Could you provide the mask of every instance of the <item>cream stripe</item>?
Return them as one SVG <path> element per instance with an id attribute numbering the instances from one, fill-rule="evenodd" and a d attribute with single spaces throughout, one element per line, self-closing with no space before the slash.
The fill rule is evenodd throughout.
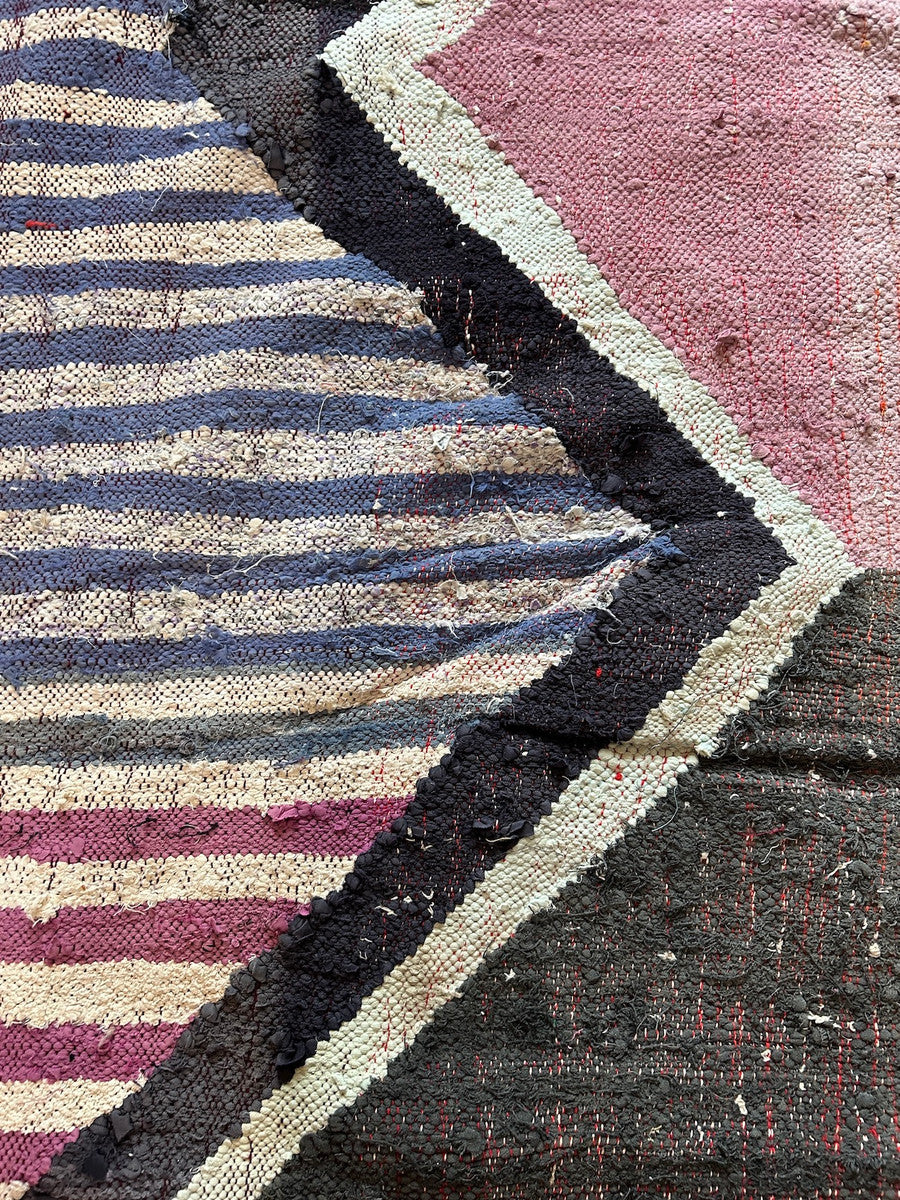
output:
<path id="1" fill-rule="evenodd" d="M 0 265 L 41 267 L 86 261 L 120 260 L 132 262 L 159 261 L 187 265 L 219 265 L 243 262 L 302 262 L 343 258 L 344 251 L 315 227 L 298 218 L 267 222 L 254 218 L 231 221 L 112 225 L 72 230 L 32 230 L 0 234 Z M 0 391 L 17 383 L 33 383 L 40 391 L 61 375 L 61 368 L 45 368 L 40 370 L 7 372 L 0 377 Z M 123 386 L 146 369 L 132 363 L 115 368 L 85 370 L 82 377 L 90 388 L 98 385 L 93 380 L 120 379 Z M 205 359 L 191 360 L 191 365 L 207 362 L 223 368 L 222 358 L 241 362 L 249 356 L 271 362 L 276 367 L 286 357 L 275 352 L 236 351 Z M 171 364 L 165 372 L 157 368 L 155 372 L 175 379 L 188 365 L 181 362 Z M 315 361 L 302 355 L 287 362 Z M 141 394 L 141 382 L 134 380 L 134 392 Z"/>
<path id="2" fill-rule="evenodd" d="M 170 130 L 181 126 L 222 120 L 219 114 L 203 97 L 193 101 L 146 100 L 127 96 L 112 95 L 84 88 L 69 87 L 19 80 L 0 87 L 0 119 L 13 118 L 62 122 L 83 126 L 105 126 L 152 130 Z"/>
<path id="3" fill-rule="evenodd" d="M 183 1023 L 190 1019 L 202 1004 L 220 999 L 232 972 L 240 964 L 212 964 L 123 960 L 82 964 L 0 963 L 0 1019 L 7 1023 L 24 1023 L 35 1029 L 58 1024 L 98 1024 L 105 1027 L 136 1024 Z"/>
<path id="4" fill-rule="evenodd" d="M 253 593 L 227 592 L 207 597 L 185 589 L 125 591 L 113 590 L 25 593 L 3 597 L 3 636 L 0 643 L 11 638 L 77 636 L 106 642 L 124 638 L 178 640 L 203 633 L 211 624 L 228 633 L 271 635 L 368 625 L 413 623 L 432 626 L 483 621 L 513 622 L 530 613 L 532 601 L 544 607 L 563 600 L 574 583 L 568 578 L 475 581 L 460 585 L 451 580 L 436 584 L 400 583 L 373 586 L 364 580 L 288 590 L 261 589 Z"/>
<path id="5" fill-rule="evenodd" d="M 403 796 L 450 747 L 439 743 L 421 747 L 395 747 L 315 759 L 285 767 L 266 759 L 241 762 L 202 759 L 175 763 L 94 762 L 78 767 L 39 765 L 16 765 L 0 768 L 0 813 L 32 809 L 50 812 L 105 809 L 148 810 L 162 808 L 208 806 L 229 809 L 251 807 L 264 811 L 275 805 L 315 803 L 349 797 Z"/>
<path id="6" fill-rule="evenodd" d="M 352 356 L 286 355 L 274 350 L 237 350 L 164 364 L 128 364 L 121 366 L 67 363 L 48 368 L 0 373 L 0 412 L 24 412 L 56 407 L 113 406 L 149 403 L 233 387 L 237 381 L 266 390 L 289 388 L 318 391 L 324 396 L 379 393 L 403 400 L 426 400 L 461 401 L 486 395 L 488 388 L 481 370 L 466 370 L 405 359 L 390 360 Z M 195 248 L 198 257 L 204 249 L 198 241 Z"/>
<path id="7" fill-rule="evenodd" d="M 178 514 L 140 511 L 119 513 L 73 505 L 53 514 L 35 510 L 0 510 L 0 543 L 8 553 L 66 547 L 134 549 L 150 553 L 178 552 L 195 554 L 260 556 L 293 552 L 329 551 L 334 552 L 388 548 L 433 550 L 458 546 L 558 539 L 577 541 L 620 533 L 622 537 L 645 538 L 649 531 L 620 509 L 597 513 L 574 510 L 542 514 L 510 509 L 501 513 L 467 513 L 461 517 L 381 516 L 340 516 L 278 521 L 237 518 L 212 514 Z"/>
<path id="8" fill-rule="evenodd" d="M 184 720 L 241 714 L 259 716 L 287 711 L 313 714 L 402 699 L 436 699 L 452 694 L 499 695 L 537 677 L 558 657 L 556 653 L 521 654 L 468 654 L 432 668 L 388 667 L 362 672 L 290 672 L 177 677 L 151 682 L 135 678 L 113 683 L 55 681 L 13 688 L 5 684 L 0 691 L 0 721 L 61 720 L 80 715 L 103 713 L 111 720 Z"/>
<path id="9" fill-rule="evenodd" d="M 18 1180 L 11 1180 L 4 1182 L 0 1182 L 0 1200 L 21 1200 L 29 1190 L 30 1186 L 27 1182 Z"/>
<path id="10" fill-rule="evenodd" d="M 385 322 L 397 327 L 412 327 L 427 323 L 415 297 L 408 290 L 386 285 L 327 278 L 294 280 L 258 286 L 155 291 L 140 289 L 96 289 L 75 294 L 21 295 L 7 298 L 0 313 L 0 332 L 23 332 L 43 335 L 101 326 L 111 328 L 170 331 L 184 326 L 228 324 L 262 317 L 275 318 L 301 313 L 346 321 Z"/>
<path id="11" fill-rule="evenodd" d="M 26 1082 L 0 1082 L 0 1130 L 25 1133 L 44 1133 L 75 1130 L 90 1123 L 96 1116 L 117 1106 L 129 1094 L 138 1090 L 143 1080 L 110 1080 L 73 1079 L 69 1080 Z"/>
<path id="12" fill-rule="evenodd" d="M 378 475 L 496 472 L 502 474 L 538 473 L 579 474 L 552 429 L 510 426 L 435 426 L 379 432 L 361 428 L 349 433 L 336 432 L 320 435 L 288 430 L 244 431 L 214 431 L 207 427 L 160 439 L 120 443 L 73 444 L 47 447 L 14 446 L 0 448 L 0 479 L 64 479 L 76 475 L 93 477 L 126 472 L 167 472 L 179 477 L 267 480 L 301 482 Z"/>
<path id="13" fill-rule="evenodd" d="M 97 198 L 119 192 L 169 189 L 176 192 L 209 190 L 246 194 L 276 192 L 275 184 L 260 168 L 258 161 L 249 150 L 217 147 L 204 147 L 172 158 L 110 164 L 88 164 L 84 165 L 35 163 L 11 164 L 0 178 L 0 196 L 27 196 L 35 194 L 46 196 Z"/>
<path id="14" fill-rule="evenodd" d="M 32 921 L 47 921 L 65 907 L 154 905 L 167 900 L 289 899 L 301 904 L 337 888 L 353 863 L 354 857 L 318 857 L 310 855 L 281 853 L 249 855 L 184 856 L 123 861 L 39 862 L 27 857 L 0 858 L 0 907 L 22 909 Z"/>
<path id="15" fill-rule="evenodd" d="M 792 637 L 809 619 L 817 606 L 840 589 L 795 573 L 786 588 L 800 589 L 801 599 L 790 625 L 775 631 L 767 620 L 774 589 L 785 590 L 781 579 L 745 610 L 741 627 L 708 646 L 703 655 L 730 668 L 716 695 L 703 691 L 709 679 L 708 662 L 700 661 L 683 686 L 649 717 L 649 733 L 619 749 L 607 749 L 565 790 L 550 816 L 543 818 L 534 837 L 518 843 L 417 951 L 394 970 L 381 987 L 363 1001 L 357 1017 L 340 1028 L 295 1075 L 291 1082 L 263 1101 L 245 1124 L 241 1136 L 224 1141 L 180 1192 L 176 1200 L 212 1200 L 232 1193 L 253 1200 L 296 1152 L 301 1138 L 323 1126 L 334 1109 L 352 1104 L 373 1081 L 385 1076 L 388 1063 L 408 1046 L 443 1004 L 451 1000 L 489 952 L 503 945 L 523 921 L 552 904 L 564 886 L 576 878 L 674 785 L 678 775 L 697 759 L 693 753 L 670 755 L 668 747 L 651 744 L 657 720 L 670 730 L 676 720 L 685 744 L 710 744 L 725 717 L 747 703 L 747 681 L 741 670 L 743 656 L 769 663 L 772 671 L 790 655 Z"/>
<path id="16" fill-rule="evenodd" d="M 125 50 L 155 51 L 166 43 L 166 26 L 159 17 L 116 9 L 96 8 L 73 8 L 56 8 L 30 13 L 16 18 L 0 21 L 0 52 L 17 50 L 50 40 L 71 39 L 98 39 L 115 44 Z"/>

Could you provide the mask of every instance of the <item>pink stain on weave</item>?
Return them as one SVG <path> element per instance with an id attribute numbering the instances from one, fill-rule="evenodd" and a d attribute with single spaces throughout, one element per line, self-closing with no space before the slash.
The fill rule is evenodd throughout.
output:
<path id="1" fill-rule="evenodd" d="M 900 565 L 900 545 L 892 500 L 900 494 L 900 458 L 891 451 L 900 430 L 900 256 L 895 225 L 900 213 L 900 39 L 882 1 L 857 4 L 682 0 L 624 7 L 606 0 L 549 0 L 522 4 L 498 0 L 457 43 L 421 67 L 463 104 L 533 190 L 555 209 L 628 309 L 678 355 L 694 378 L 706 384 L 777 476 L 798 491 L 844 540 L 861 565 L 889 567 Z"/>

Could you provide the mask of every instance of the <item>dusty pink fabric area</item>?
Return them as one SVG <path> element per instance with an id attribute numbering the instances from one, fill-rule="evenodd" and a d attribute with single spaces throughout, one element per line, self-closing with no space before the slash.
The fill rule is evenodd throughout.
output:
<path id="1" fill-rule="evenodd" d="M 628 308 L 677 353 L 695 378 L 706 383 L 779 478 L 793 485 L 845 540 L 858 562 L 870 566 L 900 566 L 899 521 L 893 512 L 898 486 L 900 387 L 898 324 L 900 261 L 895 223 L 900 216 L 900 39 L 885 11 L 860 5 L 767 3 L 762 0 L 682 0 L 624 7 L 605 0 L 500 0 L 454 45 L 422 68 L 462 103 L 534 190 L 555 208 Z"/>

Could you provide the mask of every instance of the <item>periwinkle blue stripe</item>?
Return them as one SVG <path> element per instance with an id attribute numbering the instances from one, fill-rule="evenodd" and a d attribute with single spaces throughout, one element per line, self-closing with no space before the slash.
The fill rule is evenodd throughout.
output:
<path id="1" fill-rule="evenodd" d="M 141 129 L 21 119 L 6 119 L 3 124 L 3 141 L 14 145 L 4 147 L 7 160 L 6 169 L 11 169 L 14 163 L 75 164 L 107 165 L 119 162 L 127 163 L 150 159 L 172 158 L 206 147 L 235 147 L 243 145 L 235 136 L 230 125 L 223 121 L 192 124 L 171 129 Z"/>
<path id="2" fill-rule="evenodd" d="M 428 355 L 431 361 L 446 361 L 446 355 L 437 337 L 430 337 L 427 327 L 409 331 L 374 322 L 366 323 L 299 313 L 283 317 L 251 319 L 220 324 L 187 325 L 173 330 L 126 329 L 102 326 L 48 334 L 28 333 L 0 334 L 0 369 L 33 369 L 78 362 L 96 362 L 104 364 L 162 363 L 214 354 L 227 350 L 264 348 L 287 354 L 310 353 L 413 357 Z"/>
<path id="3" fill-rule="evenodd" d="M 130 508 L 173 514 L 209 513 L 270 520 L 309 519 L 321 516 L 372 516 L 376 510 L 381 517 L 450 516 L 460 517 L 480 511 L 563 511 L 576 505 L 600 512 L 609 506 L 583 479 L 553 475 L 505 475 L 496 473 L 366 476 L 300 483 L 258 479 L 249 481 L 212 478 L 193 478 L 148 472 L 99 477 L 74 476 L 62 481 L 0 481 L 0 507 L 12 509 L 49 508 L 63 503 L 119 513 Z M 372 510 L 376 499 L 381 507 Z"/>
<path id="4" fill-rule="evenodd" d="M 110 94 L 141 99 L 176 101 L 194 101 L 198 94 L 186 76 L 175 70 L 161 52 L 129 49 L 99 39 L 79 38 L 50 40 L 0 53 L 0 83 L 10 83 L 19 80 L 47 85 L 102 90 Z"/>
<path id="5" fill-rule="evenodd" d="M 42 267 L 23 266 L 0 269 L 0 292 L 19 294 L 73 294 L 90 289 L 141 288 L 147 290 L 178 290 L 262 286 L 297 281 L 323 279 L 347 279 L 356 282 L 397 286 L 393 278 L 360 255 L 346 255 L 338 258 L 307 261 L 280 261 L 268 260 L 219 264 L 198 263 L 188 264 L 165 261 L 165 246 L 160 246 L 160 260 L 144 261 L 81 261 Z"/>
<path id="6" fill-rule="evenodd" d="M 26 196 L 0 197 L 0 230 L 25 230 L 25 221 L 41 221 L 61 230 L 113 226 L 132 222 L 161 224 L 255 219 L 266 222 L 297 218 L 293 208 L 282 196 L 271 193 L 239 194 L 214 191 L 174 192 L 170 189 L 142 191 L 121 191 L 97 198 Z"/>
<path id="7" fill-rule="evenodd" d="M 219 430 L 286 429 L 325 435 L 332 432 L 348 432 L 361 428 L 375 434 L 434 425 L 472 427 L 512 424 L 533 429 L 543 423 L 507 395 L 457 403 L 424 402 L 414 403 L 377 395 L 339 396 L 282 391 L 260 392 L 230 389 L 207 395 L 193 395 L 165 402 L 117 407 L 53 409 L 26 413 L 0 413 L 0 445 L 42 446 L 73 443 L 128 443 L 204 426 Z"/>
<path id="8" fill-rule="evenodd" d="M 461 626 L 453 636 L 446 628 L 403 626 L 367 627 L 265 637 L 232 635 L 211 628 L 206 634 L 175 642 L 118 640 L 94 646 L 89 639 L 26 639 L 0 642 L 0 677 L 13 686 L 45 681 L 73 672 L 93 678 L 139 671 L 149 673 L 209 669 L 218 672 L 228 668 L 283 668 L 291 666 L 357 668 L 361 657 L 379 662 L 412 664 L 440 661 L 494 632 L 497 624 Z"/>
<path id="9" fill-rule="evenodd" d="M 183 554 L 153 554 L 135 551 L 77 549 L 30 551 L 0 558 L 0 593 L 9 594 L 58 589 L 68 592 L 98 588 L 129 591 L 186 589 L 204 597 L 310 587 L 354 581 L 368 586 L 413 582 L 429 585 L 452 578 L 461 583 L 510 578 L 576 577 L 594 572 L 638 544 L 618 534 L 575 541 L 508 542 L 486 546 L 456 546 L 451 549 L 370 551 L 365 553 L 310 553 L 289 557 L 218 557 Z"/>
<path id="10" fill-rule="evenodd" d="M 203 635 L 175 642 L 118 640 L 94 645 L 88 638 L 42 639 L 33 638 L 0 642 L 0 678 L 15 687 L 75 675 L 94 679 L 141 672 L 151 678 L 162 673 L 208 671 L 217 674 L 226 669 L 332 668 L 349 671 L 375 666 L 430 664 L 477 652 L 488 654 L 516 648 L 535 654 L 546 640 L 561 641 L 567 633 L 587 619 L 586 613 L 566 611 L 549 614 L 525 614 L 510 623 L 460 623 L 451 630 L 446 626 L 368 626 L 265 637 L 233 635 L 211 627 Z"/>

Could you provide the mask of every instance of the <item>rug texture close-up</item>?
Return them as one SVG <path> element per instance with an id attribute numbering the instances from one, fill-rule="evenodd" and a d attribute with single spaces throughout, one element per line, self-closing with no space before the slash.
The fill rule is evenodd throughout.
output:
<path id="1" fill-rule="evenodd" d="M 898 1200 L 900 1187 L 900 9 L 876 0 L 372 0 L 0 0 L 0 1200 Z"/>

